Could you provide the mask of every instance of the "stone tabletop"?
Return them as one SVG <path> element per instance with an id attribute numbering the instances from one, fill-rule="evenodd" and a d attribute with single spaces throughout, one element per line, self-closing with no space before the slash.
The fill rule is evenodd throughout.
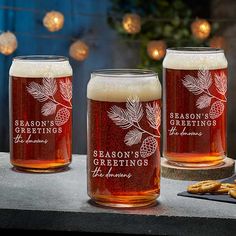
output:
<path id="1" fill-rule="evenodd" d="M 116 209 L 102 208 L 92 205 L 89 201 L 86 191 L 86 156 L 80 155 L 73 155 L 73 160 L 70 170 L 64 172 L 52 174 L 33 174 L 21 173 L 13 171 L 9 162 L 9 153 L 0 153 L 0 229 L 19 229 L 42 230 L 94 232 L 141 234 L 178 235 L 235 235 L 236 229 L 236 204 L 231 204 L 177 196 L 177 193 L 184 191 L 190 182 L 184 181 L 171 180 L 162 178 L 161 187 L 161 195 L 156 206 L 140 209 Z"/>

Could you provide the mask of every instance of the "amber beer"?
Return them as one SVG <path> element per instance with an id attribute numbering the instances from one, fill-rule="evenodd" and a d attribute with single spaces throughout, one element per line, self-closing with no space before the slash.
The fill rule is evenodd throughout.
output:
<path id="1" fill-rule="evenodd" d="M 14 167 L 19 170 L 34 172 L 55 172 L 63 169 L 70 164 L 71 160 L 72 104 L 72 71 L 67 58 L 59 56 L 25 56 L 23 57 L 17 57 L 14 59 L 10 69 L 10 152 L 11 162 Z"/>
<path id="2" fill-rule="evenodd" d="M 92 200 L 99 204 L 114 207 L 135 207 L 153 204 L 158 196 L 160 191 L 160 145 L 161 87 L 157 76 L 153 71 L 137 70 L 101 70 L 93 73 L 87 87 L 88 107 L 88 194 Z"/>
<path id="3" fill-rule="evenodd" d="M 170 163 L 177 165 L 193 167 L 201 167 L 217 165 L 222 163 L 226 153 L 226 121 L 227 99 L 227 62 L 223 51 L 219 49 L 205 48 L 174 48 L 168 50 L 165 58 L 163 62 L 164 97 L 163 126 L 163 156 L 168 159 Z"/>

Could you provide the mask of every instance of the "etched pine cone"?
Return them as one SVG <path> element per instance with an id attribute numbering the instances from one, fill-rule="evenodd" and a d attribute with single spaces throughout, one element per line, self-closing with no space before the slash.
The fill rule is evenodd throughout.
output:
<path id="1" fill-rule="evenodd" d="M 157 147 L 157 141 L 154 137 L 150 136 L 145 139 L 144 140 L 142 144 L 140 149 L 140 153 L 141 157 L 145 158 L 150 156 L 156 151 Z"/>
<path id="2" fill-rule="evenodd" d="M 63 125 L 69 120 L 70 114 L 69 110 L 66 108 L 62 108 L 59 110 L 58 111 L 55 118 L 55 123 L 57 126 L 61 126 Z"/>
<path id="3" fill-rule="evenodd" d="M 221 116 L 224 110 L 224 105 L 221 101 L 217 101 L 215 102 L 211 105 L 211 109 L 210 110 L 209 115 L 211 119 L 215 119 Z"/>

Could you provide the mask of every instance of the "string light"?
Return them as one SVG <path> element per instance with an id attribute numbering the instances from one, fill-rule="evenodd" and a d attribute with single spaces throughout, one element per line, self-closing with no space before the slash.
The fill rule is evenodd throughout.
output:
<path id="1" fill-rule="evenodd" d="M 147 45 L 147 52 L 150 58 L 152 58 L 154 60 L 158 60 L 162 59 L 165 55 L 166 51 L 166 46 L 167 48 L 165 41 L 163 40 L 152 40 L 154 41 L 150 41 Z"/>
<path id="2" fill-rule="evenodd" d="M 9 10 L 23 12 L 32 12 L 36 14 L 40 14 L 45 13 L 45 11 L 44 9 L 40 10 L 35 8 L 33 8 L 17 7 L 4 5 L 0 5 L 0 9 L 5 10 Z M 93 13 L 79 12 L 77 11 L 72 15 L 77 16 L 82 16 L 97 17 L 101 18 L 102 17 L 107 18 L 107 14 L 105 13 Z M 211 21 L 212 22 L 236 22 L 236 18 L 234 17 L 230 17 L 232 18 L 208 18 L 207 20 Z M 171 18 L 154 18 L 152 19 L 158 22 L 171 22 L 174 20 Z M 120 15 L 116 16 L 115 14 L 111 14 L 114 16 L 118 18 L 119 16 Z M 191 19 L 191 18 L 188 20 L 193 21 L 196 19 Z M 149 17 L 148 17 L 149 19 L 151 18 Z M 182 18 L 179 19 L 182 20 Z"/>
<path id="3" fill-rule="evenodd" d="M 61 12 L 55 11 L 51 11 L 49 12 L 44 16 L 43 21 L 43 25 L 51 32 L 59 31 L 63 27 L 64 23 L 64 16 Z"/>
<path id="4" fill-rule="evenodd" d="M 207 38 L 210 34 L 211 30 L 211 26 L 209 22 L 207 20 L 203 19 L 198 19 L 194 21 L 191 25 L 191 30 L 193 35 L 196 39 L 203 40 Z"/>
<path id="5" fill-rule="evenodd" d="M 140 32 L 141 28 L 141 19 L 139 15 L 135 14 L 127 13 L 129 14 L 125 14 L 123 18 L 122 24 L 125 31 L 130 34 L 136 34 Z"/>
<path id="6" fill-rule="evenodd" d="M 210 47 L 215 48 L 226 49 L 226 42 L 224 37 L 220 36 L 214 36 L 210 41 Z"/>
<path id="7" fill-rule="evenodd" d="M 17 46 L 17 41 L 16 37 L 13 33 L 8 31 L 9 32 L 4 32 L 1 34 L 0 35 L 0 53 L 4 54 L 5 55 L 9 55 L 11 54 L 16 50 Z"/>
<path id="8" fill-rule="evenodd" d="M 69 52 L 70 56 L 76 60 L 81 61 L 85 60 L 88 57 L 89 53 L 89 46 L 84 42 L 80 40 L 77 40 L 77 41 L 73 43 L 70 47 Z"/>
<path id="9" fill-rule="evenodd" d="M 60 30 L 64 24 L 64 17 L 62 13 L 57 11 L 50 11 L 44 16 L 43 23 L 48 30 L 52 32 Z M 16 50 L 17 46 L 17 40 L 15 34 L 10 32 L 0 34 L 0 53 L 7 55 L 11 54 Z M 205 19 L 197 19 L 192 23 L 191 28 L 194 37 L 200 40 L 203 40 L 209 37 L 211 30 L 211 26 L 209 22 Z M 131 34 L 135 34 L 141 31 L 141 19 L 139 15 L 130 13 L 123 16 L 123 27 L 126 32 Z M 162 45 L 163 46 L 159 48 L 151 45 L 155 45 L 150 42 L 147 46 L 148 55 L 155 60 L 159 60 L 159 58 L 162 58 L 165 53 L 166 46 L 164 40 Z M 89 51 L 89 47 L 83 42 L 77 46 L 80 52 L 79 51 L 75 57 L 75 51 L 71 53 L 71 48 L 75 47 L 73 43 L 70 49 L 70 53 L 74 58 L 78 58 L 78 60 L 84 60 L 88 55 Z M 40 14 L 45 13 L 45 10 L 34 9 L 30 8 L 16 7 L 1 5 L 0 9 L 6 10 L 21 11 L 27 11 L 32 12 L 36 14 Z M 211 39 L 209 43 L 211 47 L 220 48 L 225 49 L 226 44 L 224 38 L 220 36 L 216 36 Z M 70 39 L 75 40 L 71 37 L 66 35 L 53 35 L 53 37 L 49 35 L 34 35 L 27 33 L 17 32 L 17 35 L 26 35 L 34 37 L 54 39 L 55 38 L 66 39 L 66 40 Z M 236 18 L 212 18 L 208 21 L 215 22 L 232 22 L 236 21 Z M 106 14 L 93 14 L 80 12 L 76 12 L 75 16 L 76 15 L 87 16 L 106 17 Z M 173 20 L 168 18 L 152 19 L 154 20 L 164 22 L 164 21 L 168 22 Z M 126 39 L 122 41 L 140 42 L 141 40 Z M 188 40 L 180 40 L 183 42 L 188 42 Z M 169 39 L 168 42 L 172 40 Z M 163 50 L 160 48 L 164 48 Z"/>

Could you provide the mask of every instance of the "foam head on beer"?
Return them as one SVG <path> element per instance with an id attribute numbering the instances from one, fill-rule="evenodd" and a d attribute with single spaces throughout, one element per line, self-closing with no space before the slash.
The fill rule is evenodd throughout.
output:
<path id="1" fill-rule="evenodd" d="M 92 76 L 88 84 L 87 93 L 87 97 L 90 99 L 99 101 L 122 102 L 126 102 L 127 98 L 134 95 L 138 97 L 140 101 L 149 101 L 156 100 L 161 98 L 161 86 L 158 78 L 156 73 L 148 71 L 144 71 L 139 75 L 136 70 L 126 70 L 128 71 L 113 70 L 113 74 L 109 73 L 109 70 L 104 70 L 103 73 L 95 72 Z"/>
<path id="2" fill-rule="evenodd" d="M 175 48 L 171 49 L 167 49 L 167 53 L 166 56 L 163 61 L 163 68 L 176 69 L 192 70 L 207 69 L 211 70 L 213 69 L 217 69 L 226 68 L 227 66 L 227 61 L 224 54 L 223 50 L 219 49 L 207 48 L 198 48 L 198 50 L 195 49 L 197 48 Z"/>
<path id="3" fill-rule="evenodd" d="M 53 78 L 71 76 L 72 74 L 72 69 L 68 61 L 64 57 L 56 56 L 50 56 L 46 59 L 42 56 L 27 56 L 24 60 L 24 56 L 21 56 L 20 59 L 17 58 L 13 60 L 12 65 L 10 69 L 9 74 L 11 76 L 23 77 L 28 78 L 39 78 L 48 77 L 48 75 Z"/>

